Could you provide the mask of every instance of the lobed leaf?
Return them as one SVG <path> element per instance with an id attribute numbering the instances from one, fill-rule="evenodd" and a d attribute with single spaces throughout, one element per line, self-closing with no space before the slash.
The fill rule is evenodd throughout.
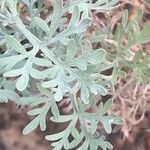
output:
<path id="1" fill-rule="evenodd" d="M 26 135 L 28 134 L 37 128 L 39 124 L 39 117 L 38 116 L 32 120 L 23 130 L 23 134 Z"/>
<path id="2" fill-rule="evenodd" d="M 19 41 L 18 41 L 12 36 L 7 35 L 6 38 L 6 43 L 7 45 L 15 50 L 20 53 L 26 55 L 27 53 L 25 49 L 20 43 Z"/>
<path id="3" fill-rule="evenodd" d="M 4 102 L 7 103 L 9 99 L 10 100 L 15 101 L 18 99 L 18 95 L 14 92 L 10 90 L 4 89 L 0 89 L 0 103 Z"/>
<path id="4" fill-rule="evenodd" d="M 51 34 L 50 29 L 48 25 L 45 21 L 38 17 L 34 17 L 34 23 L 46 33 L 49 34 Z"/>
<path id="5" fill-rule="evenodd" d="M 20 91 L 21 91 L 25 90 L 28 85 L 29 81 L 29 75 L 27 71 L 25 70 L 23 70 L 22 74 L 17 80 L 16 84 L 16 88 Z"/>

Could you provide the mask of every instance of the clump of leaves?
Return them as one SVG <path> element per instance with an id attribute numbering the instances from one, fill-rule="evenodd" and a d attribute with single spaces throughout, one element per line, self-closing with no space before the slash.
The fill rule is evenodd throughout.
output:
<path id="1" fill-rule="evenodd" d="M 112 145 L 106 141 L 104 136 L 100 134 L 97 123 L 101 122 L 108 135 L 112 130 L 111 124 L 122 124 L 123 120 L 117 117 L 105 115 L 113 103 L 113 98 L 97 106 L 96 100 L 97 95 L 106 96 L 109 90 L 113 89 L 119 77 L 122 77 L 126 74 L 121 70 L 124 66 L 131 68 L 140 79 L 143 78 L 143 69 L 144 71 L 144 79 L 149 80 L 149 71 L 142 67 L 142 65 L 149 67 L 149 56 L 145 58 L 141 57 L 142 61 L 137 60 L 139 54 L 133 55 L 130 49 L 135 43 L 145 43 L 150 41 L 149 34 L 150 26 L 145 26 L 141 31 L 137 23 L 141 17 L 141 12 L 136 17 L 128 22 L 128 11 L 124 12 L 122 23 L 118 25 L 114 38 L 109 40 L 109 33 L 97 33 L 85 38 L 84 34 L 92 22 L 89 11 L 96 10 L 104 12 L 113 9 L 118 0 L 99 0 L 92 2 L 88 0 L 82 0 L 78 1 L 68 0 L 64 1 L 60 0 L 51 0 L 50 4 L 54 10 L 44 19 L 41 17 L 46 8 L 42 0 L 5 0 L 0 2 L 0 44 L 3 50 L 0 56 L 0 71 L 1 75 L 0 96 L 1 102 L 7 102 L 11 100 L 20 105 L 29 105 L 32 109 L 27 113 L 35 118 L 23 129 L 23 134 L 28 134 L 39 126 L 43 132 L 46 128 L 46 117 L 50 110 L 52 115 L 50 118 L 51 121 L 59 123 L 69 122 L 68 126 L 64 131 L 51 135 L 46 136 L 47 140 L 52 141 L 53 150 L 70 149 L 75 148 L 79 150 L 87 149 L 96 150 L 100 146 L 103 150 L 112 149 Z M 68 115 L 61 115 L 57 102 L 63 101 L 67 97 L 72 105 L 73 113 Z M 93 49 L 93 43 L 99 42 L 104 46 L 97 49 Z M 23 5 L 28 15 L 21 19 L 21 11 Z M 103 72 L 111 68 L 113 70 L 111 75 L 104 75 Z M 97 112 L 87 112 L 88 108 L 97 107 Z M 122 40 L 125 36 L 128 42 L 124 45 Z M 108 48 L 109 46 L 116 51 L 112 53 Z M 80 130 L 75 126 L 80 123 Z M 72 140 L 70 140 L 69 136 L 72 136 Z"/>

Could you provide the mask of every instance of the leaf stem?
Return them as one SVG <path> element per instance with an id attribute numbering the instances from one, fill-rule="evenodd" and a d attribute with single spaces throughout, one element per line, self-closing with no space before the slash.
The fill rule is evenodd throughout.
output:
<path id="1" fill-rule="evenodd" d="M 57 65 L 61 63 L 60 62 L 52 52 L 50 52 L 49 48 L 42 44 L 42 41 L 41 41 L 36 37 L 28 30 L 26 28 L 21 19 L 18 17 L 17 22 L 16 20 L 15 26 L 20 32 L 21 30 L 21 32 L 33 45 L 34 46 L 38 46 L 45 55 L 46 53 L 46 56 L 49 56 L 47 57 Z"/>

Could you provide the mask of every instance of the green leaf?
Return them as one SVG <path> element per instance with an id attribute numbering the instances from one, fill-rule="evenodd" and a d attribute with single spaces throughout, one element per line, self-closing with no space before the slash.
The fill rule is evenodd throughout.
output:
<path id="1" fill-rule="evenodd" d="M 7 72 L 3 74 L 3 76 L 8 77 L 13 77 L 18 76 L 22 74 L 22 69 L 14 69 L 16 70 L 12 70 Z"/>
<path id="2" fill-rule="evenodd" d="M 73 67 L 77 67 L 81 70 L 85 71 L 87 68 L 87 63 L 86 59 L 82 57 L 79 57 L 75 59 L 71 62 L 70 61 L 70 66 Z"/>
<path id="3" fill-rule="evenodd" d="M 46 114 L 44 113 L 43 115 L 43 112 L 41 116 L 40 114 L 40 121 L 39 119 L 40 123 L 40 129 L 43 131 L 47 130 L 46 129 Z"/>
<path id="4" fill-rule="evenodd" d="M 48 60 L 42 58 L 34 57 L 33 57 L 31 60 L 31 62 L 39 66 L 45 66 L 49 67 L 53 64 Z"/>
<path id="5" fill-rule="evenodd" d="M 12 56 L 0 58 L 0 66 L 5 67 L 4 69 L 6 70 L 10 70 L 11 69 L 19 62 L 27 57 L 28 56 L 22 55 L 15 55 L 13 56 Z"/>
<path id="6" fill-rule="evenodd" d="M 66 61 L 70 61 L 71 60 L 75 57 L 76 51 L 76 45 L 75 40 L 72 39 L 69 43 L 68 48 L 67 46 L 66 60 Z"/>
<path id="7" fill-rule="evenodd" d="M 66 36 L 64 37 L 71 35 L 72 33 L 76 33 L 76 29 L 78 29 L 74 27 L 77 25 L 80 15 L 79 9 L 78 6 L 74 6 L 73 9 L 73 11 L 71 19 L 69 24 L 67 28 L 59 34 L 58 33 L 58 38 L 59 36 L 61 42 L 62 38 L 63 37 Z"/>
<path id="8" fill-rule="evenodd" d="M 102 122 L 103 124 L 103 126 L 107 133 L 110 134 L 112 131 L 111 123 L 109 123 L 109 121 L 104 119 Z"/>
<path id="9" fill-rule="evenodd" d="M 142 19 L 143 15 L 143 10 L 142 9 L 138 9 L 137 12 L 136 17 L 135 15 L 134 20 L 136 20 L 138 22 Z"/>
<path id="10" fill-rule="evenodd" d="M 104 25 L 104 29 L 98 33 L 96 28 L 91 29 L 92 18 L 89 12 L 93 10 L 100 12 L 113 9 L 119 0 L 94 0 L 90 2 L 89 0 L 51 0 L 49 7 L 41 0 L 22 0 L 25 4 L 28 10 L 30 16 L 25 22 L 20 19 L 14 22 L 13 16 L 16 16 L 18 0 L 14 0 L 13 4 L 10 0 L 5 0 L 2 4 L 2 12 L 0 22 L 0 46 L 2 50 L 0 57 L 0 72 L 5 76 L 0 78 L 0 96 L 2 102 L 6 102 L 13 99 L 18 105 L 27 105 L 33 109 L 28 112 L 29 116 L 35 117 L 25 128 L 23 131 L 24 134 L 28 134 L 39 126 L 43 132 L 46 128 L 46 121 L 50 109 L 51 120 L 59 124 L 66 122 L 67 128 L 62 132 L 46 136 L 46 139 L 52 141 L 53 150 L 71 149 L 84 150 L 96 150 L 100 148 L 105 150 L 113 147 L 105 140 L 104 136 L 100 137 L 97 131 L 97 125 L 100 121 L 108 133 L 112 132 L 111 124 L 123 124 L 122 119 L 112 116 L 104 115 L 110 108 L 112 104 L 112 100 L 108 100 L 105 104 L 101 103 L 100 108 L 97 112 L 88 112 L 90 107 L 95 107 L 97 96 L 103 96 L 108 94 L 107 89 L 111 91 L 114 87 L 115 82 L 125 74 L 122 70 L 122 66 L 129 67 L 130 63 L 126 61 L 132 59 L 134 54 L 130 53 L 130 49 L 136 41 L 140 40 L 144 43 L 148 39 L 148 35 L 144 29 L 140 31 L 137 22 L 141 16 L 140 12 L 128 25 L 128 13 L 126 9 L 122 19 L 122 23 L 117 26 L 116 32 L 114 37 L 109 35 L 110 29 Z M 136 60 L 133 59 L 130 68 L 139 76 L 144 79 L 149 77 L 149 59 L 142 56 Z M 60 115 L 58 103 L 62 100 L 62 105 L 67 106 L 72 111 L 67 115 Z M 5 89 L 15 90 L 11 83 L 15 81 L 20 97 L 14 93 L 4 92 Z M 105 75 L 108 69 L 113 70 L 112 75 Z M 78 121 L 81 127 L 78 131 Z M 13 27 L 10 30 L 7 26 Z M 43 16 L 43 12 L 47 14 Z M 90 37 L 91 31 L 93 33 Z M 124 37 L 126 40 L 124 44 Z M 6 37 L 6 44 L 5 41 L 5 35 Z M 85 33 L 87 30 L 88 34 Z M 73 110 L 71 104 L 73 105 Z"/>
<path id="11" fill-rule="evenodd" d="M 68 26 L 68 29 L 74 27 L 77 23 L 79 19 L 80 15 L 79 9 L 78 6 L 74 6 L 73 9 L 72 17 L 71 18 L 70 22 Z"/>
<path id="12" fill-rule="evenodd" d="M 102 85 L 98 84 L 94 84 L 94 86 L 97 91 L 97 93 L 101 94 L 99 95 L 105 96 L 107 93 L 106 87 L 105 89 Z"/>
<path id="13" fill-rule="evenodd" d="M 33 116 L 40 114 L 42 110 L 41 108 L 36 108 L 27 112 L 28 115 Z"/>
<path id="14" fill-rule="evenodd" d="M 53 102 L 52 102 L 51 106 L 51 110 L 53 114 L 54 117 L 56 118 L 60 115 L 58 107 L 55 101 Z"/>
<path id="15" fill-rule="evenodd" d="M 87 28 L 90 24 L 90 20 L 89 19 L 85 19 L 81 21 L 74 30 L 73 33 L 79 34 L 80 33 L 85 32 Z"/>
<path id="16" fill-rule="evenodd" d="M 103 49 L 99 49 L 95 51 L 89 55 L 87 61 L 92 64 L 97 64 L 102 62 L 106 54 L 106 51 Z"/>
<path id="17" fill-rule="evenodd" d="M 123 29 L 123 28 L 121 24 L 118 24 L 117 28 L 115 33 L 114 40 L 118 42 L 118 46 L 119 44 L 120 46 L 122 37 Z"/>
<path id="18" fill-rule="evenodd" d="M 77 117 L 75 114 L 71 114 L 73 115 L 63 115 L 56 117 L 51 117 L 50 119 L 54 122 L 60 122 L 58 123 L 67 122 L 73 120 Z"/>
<path id="19" fill-rule="evenodd" d="M 127 74 L 125 73 L 127 72 L 117 69 L 119 68 L 114 68 L 112 75 L 112 79 L 113 83 L 116 83 L 119 77 L 120 78 L 125 78 Z"/>
<path id="20" fill-rule="evenodd" d="M 54 78 L 55 77 L 59 70 L 59 68 L 57 67 L 54 67 L 47 69 L 42 72 L 47 76 L 45 77 Z M 46 84 L 42 86 L 44 86 L 48 83 L 43 83 Z"/>
<path id="21" fill-rule="evenodd" d="M 78 6 L 81 13 L 83 11 L 84 13 L 87 9 L 88 11 L 88 3 L 85 2 L 81 0 L 81 2 L 78 2 Z M 87 15 L 86 18 L 88 17 Z"/>
<path id="22" fill-rule="evenodd" d="M 47 102 L 49 103 L 45 103 L 44 107 L 42 108 L 42 112 L 40 114 L 40 129 L 43 131 L 47 130 L 46 129 L 46 116 L 48 112 L 49 111 L 51 106 L 51 102 Z"/>
<path id="23" fill-rule="evenodd" d="M 128 22 L 128 16 L 129 18 L 128 10 L 126 8 L 123 13 L 122 20 L 122 24 L 123 28 L 125 28 Z"/>
<path id="24" fill-rule="evenodd" d="M 113 117 L 113 122 L 111 123 L 118 125 L 122 125 L 124 122 L 124 120 L 118 117 Z"/>
<path id="25" fill-rule="evenodd" d="M 55 141 L 61 139 L 64 135 L 65 137 L 66 132 L 65 129 L 64 131 L 51 135 L 47 135 L 45 138 L 46 140 L 51 141 Z"/>
<path id="26" fill-rule="evenodd" d="M 65 138 L 63 139 L 64 143 L 63 142 L 64 149 L 68 149 L 69 147 L 69 142 L 67 138 Z"/>
<path id="27" fill-rule="evenodd" d="M 28 134 L 37 128 L 39 124 L 39 117 L 37 117 L 33 119 L 23 130 L 23 134 L 26 135 Z"/>
<path id="28" fill-rule="evenodd" d="M 40 101 L 41 99 L 41 97 L 35 96 L 30 96 L 32 97 L 29 96 L 27 97 L 19 97 L 19 99 L 17 99 L 16 103 L 22 105 L 29 105 L 37 101 Z"/>
<path id="29" fill-rule="evenodd" d="M 62 100 L 63 98 L 63 94 L 64 94 L 61 88 L 59 87 L 58 87 L 55 94 L 54 95 L 56 101 L 58 102 Z"/>
<path id="30" fill-rule="evenodd" d="M 58 85 L 58 81 L 59 80 L 56 79 L 52 80 L 45 82 L 42 83 L 42 87 L 46 88 L 55 87 Z"/>
<path id="31" fill-rule="evenodd" d="M 0 102 L 6 102 L 7 104 L 8 100 L 10 100 L 14 101 L 18 99 L 18 97 L 16 93 L 12 91 L 5 89 L 0 89 Z"/>
<path id="32" fill-rule="evenodd" d="M 53 15 L 48 16 L 46 20 L 47 24 L 50 20 L 51 21 L 50 28 L 51 35 L 53 36 L 57 28 L 59 28 L 61 23 L 62 23 L 61 16 L 62 18 L 63 12 L 62 14 L 63 8 L 62 10 L 63 5 L 62 1 L 58 0 L 53 0 L 52 2 L 53 6 L 53 10 L 54 10 L 52 14 Z"/>
<path id="33" fill-rule="evenodd" d="M 135 56 L 133 58 L 133 63 L 137 63 L 139 61 L 139 57 L 140 59 L 143 54 L 143 50 L 141 49 L 139 49 L 135 54 Z"/>
<path id="34" fill-rule="evenodd" d="M 138 23 L 134 20 L 131 21 L 134 32 L 134 38 L 137 39 L 139 35 L 140 31 L 140 29 Z"/>
<path id="35" fill-rule="evenodd" d="M 99 146 L 98 144 L 94 142 L 94 140 L 93 140 L 91 141 L 90 142 L 90 150 L 91 150 L 94 149 L 92 150 L 97 150 Z"/>
<path id="36" fill-rule="evenodd" d="M 100 42 L 106 39 L 108 36 L 104 34 L 97 35 L 93 34 L 91 34 L 89 38 L 89 40 L 91 43 L 95 43 Z"/>
<path id="37" fill-rule="evenodd" d="M 106 101 L 103 107 L 103 114 L 105 114 L 111 107 L 113 103 L 113 100 L 112 99 L 108 100 L 107 99 L 107 103 Z"/>
<path id="38" fill-rule="evenodd" d="M 102 122 L 103 124 L 103 126 L 107 133 L 110 134 L 112 132 L 112 128 L 111 125 L 114 124 L 120 125 L 123 124 L 124 121 L 120 118 L 112 116 L 103 116 L 101 117 L 100 115 L 100 118 L 98 120 Z"/>
<path id="39" fill-rule="evenodd" d="M 139 34 L 137 38 L 137 41 L 135 42 L 143 44 L 150 42 L 150 24 L 148 23 L 147 23 Z"/>
<path id="40" fill-rule="evenodd" d="M 89 102 L 89 91 L 87 87 L 85 86 L 87 85 L 82 84 L 80 90 L 81 92 L 80 96 L 81 94 L 81 100 L 86 104 L 90 103 Z"/>
<path id="41" fill-rule="evenodd" d="M 91 123 L 90 131 L 92 134 L 96 133 L 97 129 L 97 121 L 94 120 L 94 118 L 92 118 Z"/>
<path id="42" fill-rule="evenodd" d="M 20 43 L 20 42 L 16 40 L 13 36 L 8 36 L 7 34 L 6 39 L 6 43 L 7 45 L 15 50 L 20 53 L 26 55 L 24 54 L 28 54 L 27 53 L 25 49 Z"/>
<path id="43" fill-rule="evenodd" d="M 38 79 L 42 79 L 46 77 L 44 73 L 37 70 L 31 67 L 30 66 L 29 73 L 30 74 L 32 78 Z"/>
<path id="44" fill-rule="evenodd" d="M 18 79 L 16 83 L 16 88 L 20 91 L 21 91 L 25 90 L 28 85 L 29 81 L 29 75 L 27 71 L 25 70 L 23 70 L 22 74 Z"/>
<path id="45" fill-rule="evenodd" d="M 45 21 L 38 17 L 34 17 L 34 23 L 40 28 L 44 31 L 46 32 L 44 33 L 51 34 L 50 29 L 48 25 Z"/>
<path id="46" fill-rule="evenodd" d="M 74 137 L 74 140 L 70 142 L 69 147 L 69 149 L 72 149 L 80 144 L 84 137 L 84 133 L 83 130 L 82 130 L 79 136 Z"/>
<path id="47" fill-rule="evenodd" d="M 72 127 L 71 129 L 71 133 L 74 138 L 76 138 L 80 136 L 79 131 L 75 128 L 77 127 Z"/>

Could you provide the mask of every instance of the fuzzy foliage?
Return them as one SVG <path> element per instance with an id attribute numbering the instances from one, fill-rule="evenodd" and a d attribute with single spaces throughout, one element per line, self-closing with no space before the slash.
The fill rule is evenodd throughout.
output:
<path id="1" fill-rule="evenodd" d="M 68 126 L 64 131 L 51 135 L 47 135 L 46 139 L 52 142 L 53 150 L 70 149 L 75 148 L 79 150 L 97 150 L 100 146 L 103 150 L 112 149 L 112 145 L 106 141 L 104 136 L 99 133 L 98 124 L 100 121 L 108 134 L 112 131 L 112 124 L 122 124 L 123 120 L 114 116 L 109 116 L 106 114 L 113 102 L 113 98 L 104 103 L 100 103 L 100 105 L 96 106 L 96 96 L 99 95 L 103 96 L 107 95 L 109 90 L 114 90 L 114 86 L 119 78 L 125 77 L 126 73 L 121 69 L 124 67 L 131 69 L 139 81 L 145 83 L 149 81 L 150 73 L 150 58 L 147 53 L 146 57 L 140 49 L 135 55 L 131 50 L 132 45 L 148 43 L 150 40 L 150 25 L 148 24 L 142 29 L 137 25 L 142 16 L 142 12 L 140 10 L 136 17 L 128 21 L 128 11 L 125 10 L 122 18 L 122 22 L 118 25 L 113 39 L 109 39 L 109 31 L 94 33 L 88 37 L 85 37 L 86 30 L 91 26 L 92 20 L 89 12 L 92 11 L 106 12 L 111 10 L 116 7 L 117 0 L 99 0 L 92 2 L 88 0 L 68 0 L 64 1 L 60 0 L 50 0 L 53 10 L 43 19 L 41 14 L 46 8 L 42 0 L 0 0 L 0 44 L 1 48 L 0 61 L 0 102 L 7 102 L 10 100 L 20 105 L 28 105 L 31 109 L 27 114 L 35 118 L 23 129 L 23 134 L 28 134 L 39 126 L 42 131 L 46 130 L 46 121 L 47 115 L 51 112 L 50 120 L 54 122 L 61 123 L 68 122 Z M 69 99 L 73 108 L 72 114 L 66 115 L 61 115 L 57 102 L 63 101 L 66 97 Z M 24 19 L 21 15 L 22 11 L 20 8 L 23 4 L 28 14 Z M 108 69 L 112 69 L 112 74 L 108 76 L 102 73 Z M 97 111 L 92 113 L 87 111 L 91 107 L 97 107 Z M 97 49 L 92 46 L 96 43 L 101 43 L 101 47 Z M 75 126 L 80 122 L 80 130 Z M 127 43 L 122 42 L 126 37 Z M 73 140 L 71 142 L 69 136 L 72 136 Z"/>

